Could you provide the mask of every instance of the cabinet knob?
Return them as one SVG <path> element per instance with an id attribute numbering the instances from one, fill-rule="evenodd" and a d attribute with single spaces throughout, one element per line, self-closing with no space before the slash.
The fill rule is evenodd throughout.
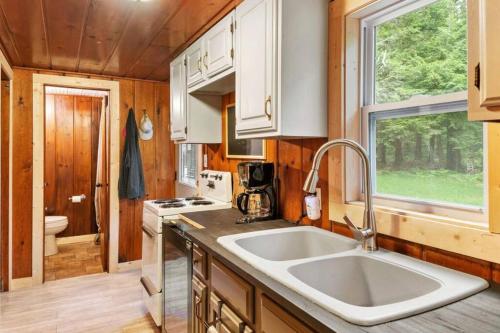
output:
<path id="1" fill-rule="evenodd" d="M 271 102 L 271 96 L 268 96 L 265 102 L 265 106 L 264 110 L 266 115 L 267 115 L 269 121 L 271 118 L 271 113 L 270 109 L 272 105 Z M 269 105 L 269 110 L 268 107 L 268 103 Z"/>

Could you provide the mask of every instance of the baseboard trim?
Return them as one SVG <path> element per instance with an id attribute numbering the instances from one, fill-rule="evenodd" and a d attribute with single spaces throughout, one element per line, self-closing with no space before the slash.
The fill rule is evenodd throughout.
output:
<path id="1" fill-rule="evenodd" d="M 66 237 L 56 238 L 56 244 L 58 245 L 71 244 L 77 243 L 94 241 L 96 237 L 96 234 L 88 234 L 86 235 L 70 236 Z"/>
<path id="2" fill-rule="evenodd" d="M 136 261 L 132 261 L 120 263 L 118 265 L 118 272 L 124 272 L 132 270 L 140 269 L 142 266 L 142 260 L 134 260 Z"/>
<path id="3" fill-rule="evenodd" d="M 24 278 L 12 279 L 10 284 L 9 287 L 9 291 L 13 291 L 23 289 L 29 288 L 33 286 L 33 278 L 31 277 L 26 277 Z"/>

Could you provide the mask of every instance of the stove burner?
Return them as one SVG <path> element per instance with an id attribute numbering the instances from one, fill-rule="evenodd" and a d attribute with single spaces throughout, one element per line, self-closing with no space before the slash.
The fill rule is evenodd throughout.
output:
<path id="1" fill-rule="evenodd" d="M 204 198 L 203 197 L 193 196 L 191 197 L 187 197 L 183 200 L 190 201 L 197 201 L 204 200 Z"/>
<path id="2" fill-rule="evenodd" d="M 184 200 L 180 199 L 174 198 L 176 199 L 161 199 L 153 201 L 154 204 L 170 204 L 179 203 L 183 201 Z"/>
<path id="3" fill-rule="evenodd" d="M 184 207 L 185 205 L 185 204 L 177 202 L 173 202 L 175 203 L 167 203 L 160 205 L 160 208 L 177 208 Z"/>
<path id="4" fill-rule="evenodd" d="M 214 204 L 214 202 L 206 200 L 196 200 L 198 201 L 194 201 L 193 200 L 192 205 L 196 206 L 203 205 L 210 205 Z"/>

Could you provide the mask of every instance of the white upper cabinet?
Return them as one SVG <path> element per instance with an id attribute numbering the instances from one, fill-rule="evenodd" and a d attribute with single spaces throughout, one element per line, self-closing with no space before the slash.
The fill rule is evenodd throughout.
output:
<path id="1" fill-rule="evenodd" d="M 273 82 L 274 77 L 273 73 L 276 69 L 273 56 L 273 47 L 275 36 L 274 30 L 275 22 L 275 13 L 277 9 L 277 2 L 272 0 L 246 0 L 236 9 L 236 20 L 237 24 L 236 35 L 236 47 L 238 51 L 236 55 L 236 96 L 237 100 L 236 107 L 236 130 L 239 134 L 245 131 L 272 130 L 276 129 L 277 117 L 275 112 L 275 88 Z"/>
<path id="2" fill-rule="evenodd" d="M 233 30 L 234 12 L 233 12 L 225 17 L 213 27 L 203 36 L 204 54 L 204 63 L 207 77 L 211 77 L 221 72 L 233 67 L 234 47 L 234 39 Z"/>
<path id="3" fill-rule="evenodd" d="M 301 0 L 245 0 L 236 9 L 236 20 L 235 24 L 236 42 L 235 72 L 236 76 L 236 132 L 238 138 L 271 137 L 327 137 L 327 77 L 328 31 L 328 0 L 305 1 Z"/>
<path id="4" fill-rule="evenodd" d="M 170 120 L 171 140 L 182 140 L 186 139 L 186 105 L 187 99 L 185 61 L 185 55 L 183 54 L 170 63 L 170 114 L 171 118 Z"/>
<path id="5" fill-rule="evenodd" d="M 498 38 L 498 34 L 500 30 L 500 1 L 494 0 L 468 0 L 468 7 L 468 112 L 470 120 L 500 120 L 500 82 L 499 78 L 500 68 L 500 44 Z"/>
<path id="6" fill-rule="evenodd" d="M 202 46 L 202 42 L 203 41 L 199 40 L 194 43 L 187 49 L 185 53 L 186 57 L 186 64 L 187 86 L 190 87 L 196 85 L 204 80 L 204 74 L 202 61 L 203 53 Z"/>
<path id="7" fill-rule="evenodd" d="M 187 92 L 187 76 L 189 65 L 187 51 L 170 63 L 170 119 L 171 139 L 177 143 L 221 143 L 222 139 L 221 111 L 221 100 L 220 96 L 214 95 L 192 95 Z M 192 78 L 194 71 L 191 71 L 190 77 Z M 196 57 L 190 57 L 193 62 Z"/>

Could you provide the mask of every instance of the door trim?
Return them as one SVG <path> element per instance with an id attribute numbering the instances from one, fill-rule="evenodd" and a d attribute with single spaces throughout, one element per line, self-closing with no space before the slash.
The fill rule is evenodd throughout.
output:
<path id="1" fill-rule="evenodd" d="M 13 90 L 13 71 L 2 51 L 0 49 L 0 79 L 3 74 L 5 74 L 10 83 L 9 102 L 9 142 L 6 151 L 0 150 L 1 153 L 8 153 L 8 198 L 3 198 L 0 196 L 1 201 L 7 206 L 8 212 L 8 219 L 5 221 L 0 221 L 0 286 L 0 291 L 5 291 L 9 290 L 12 282 L 12 235 L 12 204 L 11 200 L 12 194 L 12 130 Z M 0 179 L 0 185 L 4 180 L 5 179 Z M 1 233 L 6 230 L 6 234 Z M 3 227 L 5 223 L 7 227 Z"/>
<path id="2" fill-rule="evenodd" d="M 109 247 L 108 267 L 110 272 L 118 272 L 118 250 L 119 216 L 118 182 L 119 170 L 120 129 L 119 119 L 120 105 L 119 82 L 115 81 L 74 77 L 43 74 L 33 74 L 33 205 L 32 234 L 33 238 L 32 255 L 32 285 L 38 285 L 43 283 L 44 223 L 44 124 L 44 85 L 50 85 L 103 90 L 108 90 L 110 99 L 109 168 Z"/>

